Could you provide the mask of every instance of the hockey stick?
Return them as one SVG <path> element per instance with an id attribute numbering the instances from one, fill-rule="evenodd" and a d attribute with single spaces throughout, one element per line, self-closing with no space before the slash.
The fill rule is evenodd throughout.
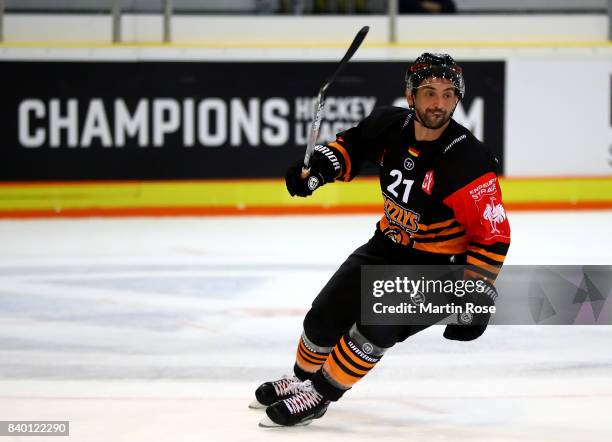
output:
<path id="1" fill-rule="evenodd" d="M 344 56 L 337 66 L 334 72 L 323 84 L 319 90 L 317 100 L 314 116 L 309 133 L 302 171 L 302 179 L 308 176 L 310 168 L 310 161 L 319 133 L 320 126 L 323 115 L 323 111 L 326 97 L 325 95 L 328 89 L 344 66 L 348 63 L 365 38 L 369 30 L 369 26 L 364 26 L 355 36 L 349 48 Z"/>

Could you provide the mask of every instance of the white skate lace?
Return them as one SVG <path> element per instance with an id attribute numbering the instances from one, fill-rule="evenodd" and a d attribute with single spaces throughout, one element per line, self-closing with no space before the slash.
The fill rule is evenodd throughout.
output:
<path id="1" fill-rule="evenodd" d="M 288 398 L 283 401 L 292 414 L 296 414 L 300 412 L 306 411 L 319 405 L 323 398 L 314 388 L 309 380 L 296 385 L 293 389 L 298 392 L 293 396 Z"/>
<path id="2" fill-rule="evenodd" d="M 284 396 L 291 393 L 295 392 L 295 387 L 301 383 L 300 379 L 295 376 L 282 375 L 284 376 L 281 379 L 273 382 L 272 384 L 277 395 L 280 396 Z"/>

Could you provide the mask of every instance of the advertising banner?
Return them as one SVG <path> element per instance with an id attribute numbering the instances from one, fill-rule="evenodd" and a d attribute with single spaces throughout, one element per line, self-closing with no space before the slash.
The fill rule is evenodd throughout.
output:
<path id="1" fill-rule="evenodd" d="M 2 61 L 0 67 L 5 84 L 0 107 L 0 132 L 2 139 L 1 181 L 145 180 L 270 178 L 283 176 L 286 166 L 303 156 L 316 93 L 322 82 L 334 69 L 335 62 L 131 62 Z M 403 105 L 405 62 L 352 62 L 328 92 L 325 121 L 321 125 L 321 141 L 333 140 L 337 132 L 351 127 L 367 116 L 375 106 Z M 501 61 L 463 62 L 467 86 L 466 98 L 459 105 L 454 117 L 487 144 L 503 165 L 505 63 Z"/>

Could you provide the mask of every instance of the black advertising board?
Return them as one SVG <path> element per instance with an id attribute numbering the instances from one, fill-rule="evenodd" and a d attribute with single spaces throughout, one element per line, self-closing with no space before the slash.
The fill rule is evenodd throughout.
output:
<path id="1" fill-rule="evenodd" d="M 264 178 L 282 176 L 287 165 L 302 157 L 316 93 L 322 81 L 336 65 L 330 62 L 40 62 L 2 61 L 0 67 L 4 93 L 0 101 L 2 156 L 0 163 L 0 181 L 42 181 Z M 321 139 L 332 140 L 336 132 L 354 125 L 375 107 L 403 103 L 404 74 L 407 63 L 399 62 L 351 62 L 328 92 L 326 119 L 321 126 Z M 456 119 L 472 130 L 503 162 L 505 65 L 503 61 L 463 62 L 468 92 L 456 114 Z"/>

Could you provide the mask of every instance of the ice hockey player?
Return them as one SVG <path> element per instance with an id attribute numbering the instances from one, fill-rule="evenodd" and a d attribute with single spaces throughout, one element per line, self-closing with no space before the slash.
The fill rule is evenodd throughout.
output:
<path id="1" fill-rule="evenodd" d="M 370 264 L 415 265 L 462 263 L 470 266 L 464 277 L 492 284 L 501 268 L 510 243 L 510 230 L 497 177 L 497 161 L 469 131 L 452 119 L 453 112 L 466 91 L 461 67 L 447 54 L 424 53 L 408 68 L 405 92 L 410 109 L 394 107 L 378 108 L 356 126 L 338 134 L 336 140 L 324 146 L 317 146 L 312 158 L 309 177 L 301 177 L 301 163 L 289 168 L 286 174 L 287 189 L 292 196 L 308 197 L 320 186 L 337 181 L 349 181 L 359 174 L 361 161 L 369 161 L 378 166 L 384 211 L 372 238 L 350 255 L 315 299 L 303 322 L 303 331 L 298 343 L 293 375 L 262 384 L 256 391 L 252 408 L 268 408 L 260 426 L 281 426 L 304 425 L 324 415 L 330 402 L 336 401 L 379 362 L 385 352 L 395 344 L 424 329 L 428 325 L 363 325 L 360 320 L 360 266 Z M 485 330 L 490 314 L 471 324 L 448 324 L 444 331 L 444 338 L 462 341 L 477 339 Z M 477 299 L 479 304 L 493 306 L 495 296 L 482 296 Z"/>

